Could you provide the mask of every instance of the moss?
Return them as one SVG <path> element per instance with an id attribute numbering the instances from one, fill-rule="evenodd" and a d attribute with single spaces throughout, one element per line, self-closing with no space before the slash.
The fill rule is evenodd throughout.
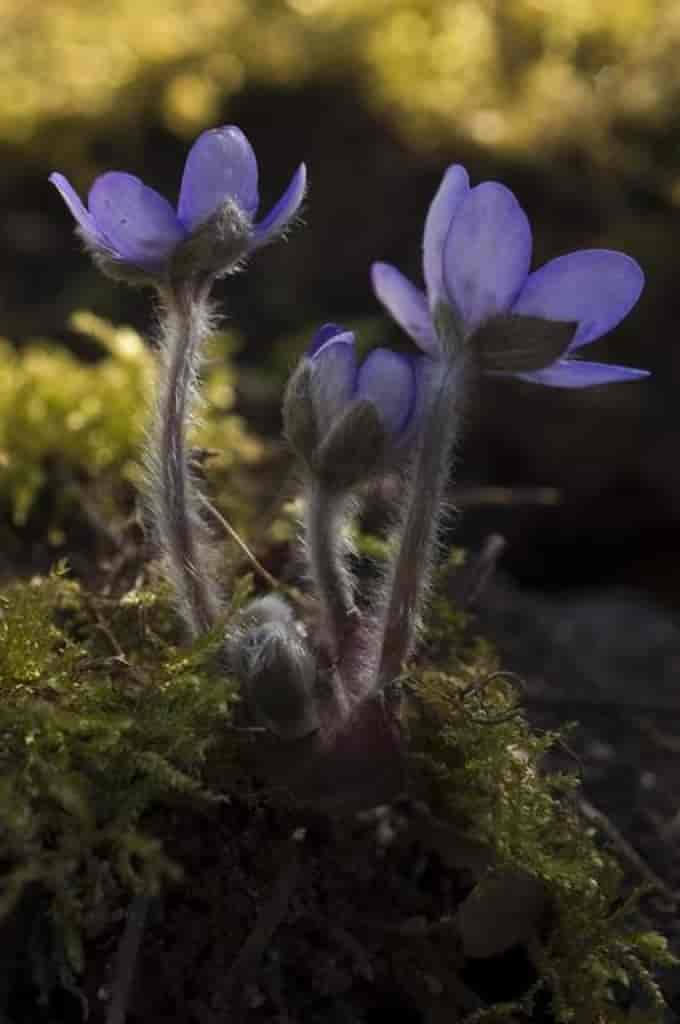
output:
<path id="1" fill-rule="evenodd" d="M 140 482 L 139 453 L 148 414 L 149 397 L 153 393 L 154 359 L 152 351 L 130 327 L 115 327 L 89 313 L 79 312 L 72 317 L 73 328 L 97 341 L 104 351 L 97 364 L 85 364 L 50 342 L 30 342 L 19 351 L 0 338 L 0 499 L 9 503 L 14 524 L 24 524 L 41 490 L 50 483 L 58 499 L 51 525 L 54 529 L 82 500 L 86 488 L 88 501 L 109 522 L 120 512 L 124 501 L 121 484 Z M 258 460 L 264 447 L 246 431 L 241 419 L 232 413 L 234 395 L 229 357 L 236 341 L 231 335 L 219 335 L 212 341 L 205 388 L 206 414 L 195 435 L 195 443 L 214 452 L 211 466 L 219 485 L 221 474 L 230 473 L 240 464 Z"/>
<path id="2" fill-rule="evenodd" d="M 135 591 L 116 601 L 86 595 L 60 571 L 47 578 L 12 584 L 1 592 L 0 638 L 0 861 L 3 865 L 0 914 L 4 919 L 32 892 L 39 890 L 52 931 L 50 957 L 56 949 L 74 972 L 83 965 L 83 938 L 95 918 L 110 920 L 115 909 L 133 892 L 155 893 L 166 880 L 179 877 L 182 866 L 170 862 L 163 852 L 161 837 L 147 830 L 146 819 L 150 810 L 188 799 L 195 805 L 214 798 L 202 775 L 209 752 L 224 769 L 231 756 L 225 736 L 236 694 L 233 686 L 215 667 L 212 655 L 221 638 L 211 635 L 189 651 L 176 646 L 174 615 L 161 589 Z"/>
<path id="3" fill-rule="evenodd" d="M 0 922 L 16 933 L 18 919 L 31 919 L 47 938 L 13 937 L 8 946 L 32 945 L 32 979 L 45 995 L 53 986 L 72 987 L 84 967 L 88 938 L 109 925 L 134 893 L 155 894 L 182 874 L 182 865 L 167 856 L 165 810 L 188 818 L 208 803 L 252 794 L 239 758 L 239 737 L 231 718 L 239 695 L 216 658 L 225 623 L 190 649 L 181 645 L 173 606 L 163 585 L 136 586 L 119 596 L 90 592 L 71 579 L 61 566 L 48 577 L 8 584 L 0 593 Z M 522 714 L 513 678 L 501 671 L 492 648 L 472 635 L 468 616 L 445 597 L 447 575 L 464 557 L 457 550 L 443 569 L 430 606 L 426 651 L 407 679 L 405 709 L 413 790 L 436 818 L 493 848 L 499 870 L 518 869 L 546 885 L 554 918 L 542 944 L 531 945 L 536 981 L 519 1001 L 477 1011 L 468 1022 L 523 1019 L 537 998 L 548 998 L 555 1021 L 580 1023 L 660 1020 L 662 1000 L 651 970 L 672 962 L 662 937 L 641 926 L 636 897 L 626 898 L 621 869 L 579 819 L 572 797 L 578 780 L 566 775 L 545 775 L 540 762 L 560 736 L 533 732 Z M 65 353 L 31 345 L 20 354 L 4 347 L 7 366 L 0 384 L 0 448 L 6 471 L 0 485 L 18 520 L 24 518 L 57 459 L 64 477 L 91 491 L 105 516 L 117 504 L 120 477 L 134 479 L 147 398 L 152 382 L 152 357 L 136 334 L 80 314 L 76 326 L 99 339 L 107 354 L 96 367 L 81 365 Z M 230 413 L 232 394 L 228 362 L 213 360 L 207 380 L 208 412 L 199 443 L 221 449 L 214 466 L 219 492 L 241 461 L 258 457 L 262 450 Z M 643 992 L 644 1013 L 624 1019 L 616 993 L 632 988 Z M 280 542 L 290 541 L 298 508 L 290 505 L 276 519 Z M 385 556 L 384 542 L 359 534 L 360 553 L 377 560 Z M 234 580 L 230 616 L 249 598 L 251 579 Z"/>
<path id="4" fill-rule="evenodd" d="M 549 749 L 563 740 L 559 734 L 533 732 L 520 709 L 521 698 L 511 675 L 501 672 L 494 654 L 485 643 L 464 643 L 460 613 L 440 597 L 434 606 L 436 635 L 448 621 L 451 638 L 448 672 L 427 665 L 410 679 L 410 729 L 414 775 L 425 781 L 428 804 L 442 819 L 462 823 L 470 836 L 490 845 L 497 857 L 499 870 L 517 869 L 545 883 L 555 916 L 546 946 L 531 949 L 539 977 L 536 989 L 548 991 L 555 1021 L 586 1023 L 632 1019 L 622 1013 L 617 995 L 623 989 L 642 989 L 647 1010 L 634 1020 L 659 1021 L 665 1004 L 651 973 L 653 967 L 675 963 L 663 937 L 645 928 L 638 910 L 640 892 L 626 898 L 622 871 L 615 858 L 597 844 L 594 830 L 585 826 L 571 798 L 579 784 L 576 776 L 544 773 L 540 763 Z M 519 1003 L 473 1014 L 469 1022 L 513 1019 L 511 1014 L 528 1011 L 535 995 L 532 989 Z"/>
<path id="5" fill-rule="evenodd" d="M 131 590 L 118 599 L 85 593 L 61 568 L 48 577 L 11 585 L 2 590 L 0 626 L 0 856 L 3 867 L 0 913 L 7 921 L 39 893 L 40 918 L 49 922 L 50 939 L 34 973 L 41 986 L 72 984 L 84 962 L 86 939 L 135 893 L 152 893 L 181 876 L 182 865 L 171 861 L 164 852 L 163 807 L 190 815 L 207 802 L 246 792 L 230 717 L 238 695 L 214 659 L 221 629 L 190 649 L 178 647 L 174 613 L 162 586 Z M 456 652 L 445 672 L 426 664 L 409 679 L 407 707 L 414 779 L 433 813 L 443 821 L 464 822 L 469 834 L 492 845 L 501 867 L 516 866 L 547 883 L 556 917 L 546 946 L 532 950 L 538 981 L 520 1001 L 475 1012 L 469 1021 L 509 1020 L 527 1013 L 538 991 L 548 992 L 555 1020 L 583 1024 L 627 1019 L 617 1007 L 616 990 L 642 986 L 648 1008 L 639 1021 L 659 1021 L 662 1001 L 651 974 L 652 966 L 671 962 L 663 938 L 640 926 L 634 899 L 623 901 L 621 871 L 612 857 L 599 848 L 568 800 L 577 782 L 571 777 L 543 775 L 539 762 L 558 736 L 534 734 L 517 707 L 515 690 L 487 645 L 463 641 L 460 615 L 440 603 L 435 630 L 447 619 Z M 251 586 L 246 579 L 236 589 L 236 606 L 246 600 Z"/>

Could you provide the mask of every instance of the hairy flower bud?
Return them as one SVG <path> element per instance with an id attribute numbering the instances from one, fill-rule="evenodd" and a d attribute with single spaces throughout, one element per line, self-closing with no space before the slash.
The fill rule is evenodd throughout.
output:
<path id="1" fill-rule="evenodd" d="M 265 726 L 275 735 L 286 740 L 299 739 L 317 730 L 319 726 L 315 696 L 316 668 L 314 659 L 304 643 L 288 606 L 279 597 L 269 596 L 252 603 L 243 613 L 241 628 L 231 642 L 229 656 L 234 671 L 242 682 L 247 703 L 255 720 Z"/>
<path id="2" fill-rule="evenodd" d="M 314 457 L 314 469 L 320 482 L 333 493 L 348 490 L 370 479 L 378 468 L 385 466 L 388 441 L 388 435 L 382 423 L 376 406 L 367 399 L 360 399 L 351 403 L 335 422 L 319 446 Z"/>
<path id="3" fill-rule="evenodd" d="M 313 368 L 311 362 L 305 358 L 298 366 L 289 379 L 285 392 L 282 411 L 285 435 L 290 445 L 298 456 L 310 467 L 319 441 L 319 434 L 311 387 Z"/>
<path id="4" fill-rule="evenodd" d="M 283 408 L 285 430 L 292 447 L 306 464 L 310 474 L 331 492 L 338 493 L 352 489 L 378 475 L 390 466 L 392 456 L 415 436 L 423 402 L 418 400 L 426 375 L 421 372 L 421 364 L 429 361 L 423 358 L 417 360 L 383 349 L 373 350 L 359 367 L 356 359 L 354 335 L 332 323 L 320 328 L 307 354 L 293 374 L 287 387 Z"/>

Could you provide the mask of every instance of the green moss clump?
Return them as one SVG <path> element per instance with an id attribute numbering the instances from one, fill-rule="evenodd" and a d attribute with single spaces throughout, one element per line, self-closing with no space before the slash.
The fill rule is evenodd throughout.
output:
<path id="1" fill-rule="evenodd" d="M 176 646 L 174 614 L 162 590 L 133 591 L 117 601 L 87 596 L 60 571 L 50 577 L 7 586 L 0 595 L 0 859 L 1 868 L 0 919 L 7 918 L 30 892 L 40 891 L 45 920 L 52 922 L 51 959 L 58 953 L 68 968 L 77 973 L 83 966 L 83 936 L 97 919 L 110 922 L 113 912 L 135 892 L 154 894 L 165 880 L 178 877 L 182 868 L 166 858 L 160 838 L 145 827 L 148 812 L 189 798 L 195 805 L 214 798 L 201 774 L 209 753 L 229 765 L 228 725 L 236 694 L 233 684 L 215 669 L 213 654 L 222 637 L 211 634 L 190 650 Z"/>
<path id="2" fill-rule="evenodd" d="M 73 315 L 72 328 L 95 339 L 104 349 L 104 357 L 95 364 L 86 364 L 49 342 L 32 342 L 18 350 L 0 338 L 0 500 L 8 501 L 15 526 L 25 522 L 41 489 L 50 482 L 58 499 L 53 527 L 81 501 L 86 488 L 89 502 L 109 522 L 121 509 L 121 481 L 138 484 L 140 478 L 139 455 L 154 385 L 155 365 L 153 352 L 130 327 L 116 327 L 88 313 L 82 312 Z M 262 445 L 247 433 L 241 420 L 231 412 L 234 396 L 231 370 L 228 359 L 234 343 L 228 335 L 218 335 L 213 341 L 205 386 L 206 414 L 195 436 L 195 443 L 217 452 L 212 464 L 213 471 L 232 470 L 235 464 L 256 460 L 262 454 Z"/>
<path id="3" fill-rule="evenodd" d="M 0 927 L 8 928 L 31 912 L 49 934 L 34 965 L 34 981 L 45 995 L 56 984 L 73 988 L 83 967 L 87 940 L 110 925 L 133 894 L 152 895 L 181 875 L 182 865 L 171 861 L 164 850 L 170 811 L 175 822 L 216 800 L 253 795 L 239 755 L 239 736 L 231 719 L 238 697 L 236 685 L 222 674 L 216 657 L 225 624 L 189 649 L 178 646 L 174 611 L 164 587 L 131 590 L 119 599 L 85 592 L 60 569 L 49 577 L 8 585 L 0 594 Z M 537 980 L 519 1001 L 474 1012 L 466 1024 L 527 1018 L 536 999 L 548 1000 L 553 1019 L 561 1024 L 607 1024 L 634 1020 L 644 1024 L 661 1021 L 663 1000 L 651 972 L 654 966 L 673 963 L 663 938 L 642 925 L 635 898 L 626 896 L 620 868 L 584 825 L 572 801 L 575 778 L 543 773 L 540 761 L 558 736 L 534 734 L 518 708 L 512 681 L 500 671 L 489 645 L 471 640 L 461 614 L 441 600 L 434 602 L 433 649 L 443 670 L 427 662 L 417 668 L 407 686 L 406 717 L 413 795 L 423 799 L 435 820 L 493 849 L 498 864 L 489 874 L 514 868 L 542 882 L 550 898 L 550 923 L 538 941 L 528 940 Z M 626 1017 L 618 997 L 625 988 L 643 992 L 642 1009 Z M 238 582 L 230 615 L 248 599 L 249 580 Z"/>
<path id="4" fill-rule="evenodd" d="M 547 751 L 561 739 L 557 733 L 533 733 L 520 709 L 513 677 L 500 671 L 494 654 L 485 642 L 464 643 L 460 613 L 440 598 L 434 605 L 434 633 L 440 637 L 446 621 L 456 657 L 449 656 L 448 672 L 428 666 L 414 675 L 410 685 L 412 695 L 410 724 L 414 770 L 425 782 L 426 802 L 441 820 L 463 823 L 467 835 L 489 845 L 496 855 L 499 870 L 516 869 L 545 883 L 554 916 L 547 947 L 536 945 L 531 952 L 540 979 L 522 1002 L 510 1007 L 496 1007 L 470 1018 L 470 1022 L 513 1019 L 513 1013 L 529 1011 L 537 991 L 547 991 L 555 1021 L 588 1024 L 621 1021 L 660 1021 L 665 1005 L 650 969 L 675 963 L 663 938 L 642 924 L 638 908 L 640 892 L 626 897 L 621 869 L 615 858 L 597 844 L 593 829 L 586 826 L 572 798 L 579 784 L 576 776 L 544 773 L 540 764 Z M 615 989 L 641 988 L 648 1009 L 632 1019 L 621 1011 Z"/>

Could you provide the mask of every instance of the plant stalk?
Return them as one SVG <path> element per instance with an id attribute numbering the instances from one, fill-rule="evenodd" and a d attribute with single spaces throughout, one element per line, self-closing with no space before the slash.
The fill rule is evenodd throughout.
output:
<path id="1" fill-rule="evenodd" d="M 444 369 L 426 412 L 419 445 L 411 467 L 403 518 L 397 529 L 396 553 L 389 571 L 382 614 L 378 621 L 378 654 L 376 664 L 374 689 L 379 691 L 398 677 L 415 644 L 422 606 L 426 597 L 432 569 L 433 558 L 440 526 L 452 452 L 457 439 L 462 415 L 467 373 L 467 357 L 463 354 Z"/>
<path id="2" fill-rule="evenodd" d="M 187 434 L 197 396 L 197 378 L 201 363 L 203 343 L 210 331 L 209 284 L 198 285 L 194 280 L 166 288 L 162 293 L 160 370 L 157 396 L 148 438 L 146 459 L 149 503 L 160 549 L 166 559 L 180 611 L 192 636 L 197 636 L 215 624 L 220 608 L 218 590 L 209 567 L 204 540 L 206 531 L 201 518 L 200 496 L 189 465 Z"/>

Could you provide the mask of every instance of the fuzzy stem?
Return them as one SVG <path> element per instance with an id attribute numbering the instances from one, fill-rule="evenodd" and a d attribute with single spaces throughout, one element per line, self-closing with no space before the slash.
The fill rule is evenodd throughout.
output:
<path id="1" fill-rule="evenodd" d="M 157 396 L 148 439 L 146 462 L 150 508 L 161 552 L 165 556 L 180 611 L 193 637 L 214 625 L 220 608 L 217 589 L 207 565 L 201 537 L 203 530 L 200 517 L 199 494 L 190 472 L 186 435 L 196 395 L 196 382 L 201 360 L 202 344 L 210 330 L 208 298 L 209 286 L 192 283 L 168 288 L 161 293 L 161 358 Z"/>
<path id="2" fill-rule="evenodd" d="M 322 483 L 312 479 L 307 483 L 305 526 L 307 554 L 316 590 L 321 602 L 324 635 L 332 660 L 340 659 L 345 638 L 357 614 L 353 593 L 352 577 L 345 563 L 351 548 L 342 529 L 352 499 L 343 494 L 331 493 Z"/>
<path id="3" fill-rule="evenodd" d="M 448 478 L 450 456 L 456 440 L 461 417 L 467 372 L 467 360 L 462 357 L 445 369 L 427 411 L 418 449 L 411 467 L 402 521 L 397 529 L 396 551 L 388 577 L 384 605 L 378 628 L 379 647 L 374 688 L 379 690 L 395 679 L 414 646 L 422 603 L 426 595 L 432 568 L 433 556 L 441 520 L 444 494 Z"/>

